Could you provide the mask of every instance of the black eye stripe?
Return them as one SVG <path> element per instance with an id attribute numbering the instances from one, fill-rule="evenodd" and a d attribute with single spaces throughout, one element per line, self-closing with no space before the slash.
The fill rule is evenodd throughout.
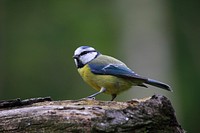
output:
<path id="1" fill-rule="evenodd" d="M 91 52 L 97 52 L 94 50 L 90 51 L 85 51 L 80 54 L 80 56 L 84 55 Z"/>

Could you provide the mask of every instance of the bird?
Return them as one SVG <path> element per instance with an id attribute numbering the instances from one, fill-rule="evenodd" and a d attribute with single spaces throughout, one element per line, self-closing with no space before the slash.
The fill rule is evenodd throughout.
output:
<path id="1" fill-rule="evenodd" d="M 168 85 L 162 82 L 149 78 L 144 77 L 139 75 L 129 68 L 126 64 L 119 60 L 113 57 L 106 55 L 104 55 L 99 52 L 92 47 L 88 46 L 79 46 L 74 52 L 73 58 L 76 66 L 80 75 L 86 83 L 87 83 L 93 88 L 98 91 L 97 92 L 87 97 L 88 98 L 94 98 L 98 95 L 102 93 L 108 94 L 112 96 L 111 102 L 112 101 L 116 98 L 118 94 L 129 89 L 133 86 L 149 87 L 146 84 L 151 85 L 168 91 L 172 91 L 171 87 Z"/>

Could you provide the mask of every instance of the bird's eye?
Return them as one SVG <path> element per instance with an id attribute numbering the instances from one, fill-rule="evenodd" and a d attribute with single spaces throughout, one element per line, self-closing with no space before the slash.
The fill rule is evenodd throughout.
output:
<path id="1" fill-rule="evenodd" d="M 81 56 L 91 52 L 97 52 L 94 50 L 90 51 L 84 51 L 79 55 Z"/>
<path id="2" fill-rule="evenodd" d="M 85 51 L 81 53 L 80 56 L 87 54 L 89 51 Z"/>

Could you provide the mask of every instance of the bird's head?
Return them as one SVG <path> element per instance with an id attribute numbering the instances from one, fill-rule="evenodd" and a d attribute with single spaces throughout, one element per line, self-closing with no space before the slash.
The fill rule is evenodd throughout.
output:
<path id="1" fill-rule="evenodd" d="M 89 62 L 96 58 L 99 54 L 100 56 L 100 53 L 93 48 L 88 46 L 81 46 L 79 47 L 75 50 L 73 58 L 74 58 L 75 63 L 77 67 L 77 68 L 81 68 Z"/>

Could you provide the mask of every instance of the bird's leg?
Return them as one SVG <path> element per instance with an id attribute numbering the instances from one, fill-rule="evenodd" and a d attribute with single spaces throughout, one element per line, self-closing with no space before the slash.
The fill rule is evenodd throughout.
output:
<path id="1" fill-rule="evenodd" d="M 106 88 L 102 87 L 99 92 L 93 94 L 87 97 L 88 98 L 93 98 L 97 95 L 106 91 Z"/>
<path id="2" fill-rule="evenodd" d="M 113 101 L 116 97 L 117 95 L 116 94 L 112 94 L 112 98 L 111 101 Z"/>

